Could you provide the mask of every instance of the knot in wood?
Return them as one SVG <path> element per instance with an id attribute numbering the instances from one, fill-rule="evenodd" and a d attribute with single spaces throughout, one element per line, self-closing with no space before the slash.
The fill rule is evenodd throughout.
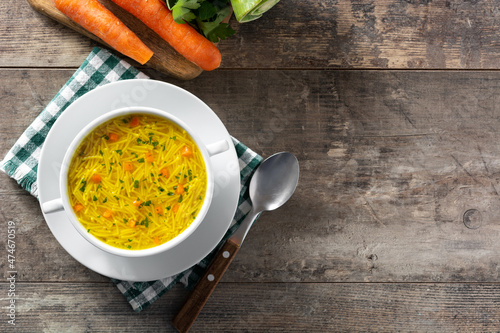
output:
<path id="1" fill-rule="evenodd" d="M 476 229 L 480 227 L 482 222 L 482 217 L 480 212 L 476 209 L 469 209 L 464 213 L 463 217 L 463 221 L 466 227 L 470 229 Z"/>

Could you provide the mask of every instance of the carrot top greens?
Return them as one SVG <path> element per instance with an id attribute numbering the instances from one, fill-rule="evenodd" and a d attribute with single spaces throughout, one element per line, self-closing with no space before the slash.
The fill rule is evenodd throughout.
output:
<path id="1" fill-rule="evenodd" d="M 217 42 L 221 39 L 224 39 L 234 34 L 236 32 L 226 23 L 222 23 L 223 19 L 231 14 L 231 5 L 229 0 L 165 0 L 168 7 L 172 12 L 173 19 L 178 23 L 184 23 L 186 22 L 192 26 L 208 39 L 213 42 Z"/>

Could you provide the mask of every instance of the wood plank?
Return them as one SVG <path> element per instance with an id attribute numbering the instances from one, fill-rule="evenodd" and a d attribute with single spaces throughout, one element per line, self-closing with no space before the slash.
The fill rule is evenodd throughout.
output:
<path id="1" fill-rule="evenodd" d="M 500 286 L 496 284 L 345 284 L 291 283 L 221 283 L 217 288 L 193 326 L 190 332 L 237 332 L 241 331 L 264 332 L 336 332 L 341 331 L 368 332 L 393 331 L 416 332 L 499 331 L 500 314 L 497 301 L 500 296 Z M 16 288 L 16 332 L 163 332 L 175 332 L 170 323 L 187 292 L 179 286 L 167 293 L 149 308 L 140 313 L 134 313 L 119 291 L 110 283 L 101 284 L 75 283 L 17 283 Z M 7 320 L 1 320 L 0 330 L 9 331 Z M 9 300 L 2 297 L 2 312 L 6 314 L 5 304 Z M 2 290 L 7 290 L 7 284 L 1 283 Z"/>
<path id="2" fill-rule="evenodd" d="M 236 35 L 223 41 L 219 45 L 223 57 L 222 68 L 280 69 L 293 68 L 377 68 L 406 69 L 410 68 L 455 69 L 496 69 L 500 67 L 500 51 L 497 34 L 500 29 L 500 13 L 492 1 L 469 2 L 452 0 L 420 1 L 376 0 L 366 1 L 348 0 L 308 1 L 291 0 L 280 2 L 260 19 L 249 23 L 239 24 L 233 19 L 230 24 L 237 31 Z M 0 66 L 78 67 L 95 43 L 37 13 L 25 1 L 5 0 L 0 3 L 0 28 L 2 39 L 2 52 L 0 56 Z"/>
<path id="3" fill-rule="evenodd" d="M 152 32 L 149 28 L 140 21 L 115 4 L 111 1 L 101 0 L 100 2 L 115 15 L 129 28 L 154 52 L 153 56 L 145 65 L 176 78 L 187 80 L 197 77 L 203 71 L 199 67 L 182 56 L 157 34 Z M 99 43 L 110 49 L 112 49 L 108 44 L 70 19 L 56 8 L 53 0 L 28 0 L 31 6 L 39 12 Z M 136 66 L 140 64 L 128 58 L 129 62 Z"/>
<path id="4" fill-rule="evenodd" d="M 336 71 L 230 71 L 200 77 L 194 81 L 167 80 L 187 89 L 205 101 L 219 116 L 232 134 L 260 154 L 266 156 L 285 149 L 297 155 L 301 164 L 301 176 L 297 191 L 285 207 L 275 212 L 265 213 L 254 226 L 236 258 L 224 276 L 223 281 L 266 282 L 334 282 L 393 281 L 436 282 L 490 282 L 499 280 L 499 231 L 497 225 L 500 207 L 498 192 L 500 188 L 500 124 L 498 94 L 500 87 L 500 73 L 493 72 Z M 5 204 L 1 208 L 5 219 L 12 219 L 25 228 L 19 236 L 19 264 L 23 266 L 22 281 L 103 281 L 99 276 L 89 273 L 54 245 L 33 199 L 16 191 L 12 181 L 2 174 L 0 181 Z M 0 130 L 9 139 L 0 141 L 0 152 L 6 152 L 22 129 L 52 97 L 71 74 L 72 70 L 0 70 L 0 76 L 10 78 L 0 82 L 5 107 Z M 468 229 L 463 222 L 463 213 L 476 208 L 482 215 L 482 225 L 477 229 Z M 61 277 L 59 270 L 46 268 L 51 259 L 65 275 Z M 30 255 L 36 247 L 36 256 Z"/>

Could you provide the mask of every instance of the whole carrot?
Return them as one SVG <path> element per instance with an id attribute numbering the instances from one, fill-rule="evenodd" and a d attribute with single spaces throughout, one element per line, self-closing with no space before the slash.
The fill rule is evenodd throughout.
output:
<path id="1" fill-rule="evenodd" d="M 54 0 L 56 8 L 88 31 L 100 38 L 116 50 L 125 55 L 135 60 L 141 64 L 145 64 L 152 56 L 153 52 L 128 28 L 112 13 L 107 9 L 97 0 Z"/>
<path id="2" fill-rule="evenodd" d="M 159 35 L 173 47 L 173 48 L 187 59 L 196 64 L 204 70 L 209 71 L 219 67 L 221 60 L 221 54 L 215 45 L 200 34 L 188 24 L 179 24 L 174 21 L 171 12 L 161 0 L 111 0 L 140 20 Z"/>

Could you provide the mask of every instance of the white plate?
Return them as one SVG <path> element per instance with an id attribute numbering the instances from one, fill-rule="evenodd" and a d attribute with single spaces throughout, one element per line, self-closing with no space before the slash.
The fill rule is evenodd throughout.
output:
<path id="1" fill-rule="evenodd" d="M 215 192 L 211 207 L 202 223 L 184 242 L 166 252 L 145 258 L 124 258 L 112 255 L 97 248 L 81 237 L 77 231 L 71 224 L 64 211 L 44 215 L 49 228 L 64 249 L 79 262 L 95 272 L 113 278 L 130 281 L 151 281 L 178 274 L 197 263 L 213 250 L 222 238 L 230 225 L 236 211 L 240 188 L 240 176 L 236 152 L 232 144 L 229 150 L 211 158 L 215 177 Z M 108 84 L 93 90 L 78 99 L 65 110 L 54 124 L 47 137 L 42 150 L 38 170 L 39 201 L 43 203 L 60 197 L 59 188 L 59 171 L 66 150 L 77 133 L 88 123 L 99 116 L 120 107 L 131 106 L 147 106 L 167 111 L 188 124 L 199 136 L 203 143 L 208 144 L 224 139 L 232 142 L 229 134 L 217 115 L 202 101 L 190 93 L 180 88 L 164 82 L 152 80 L 125 80 Z"/>

